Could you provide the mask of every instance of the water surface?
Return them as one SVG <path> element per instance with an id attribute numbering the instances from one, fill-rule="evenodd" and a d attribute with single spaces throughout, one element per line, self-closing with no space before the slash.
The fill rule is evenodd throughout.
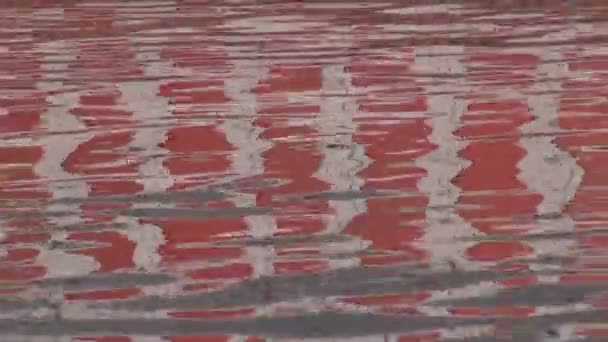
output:
<path id="1" fill-rule="evenodd" d="M 0 330 L 5 342 L 160 342 L 365 341 L 418 342 L 453 341 L 603 341 L 608 339 L 608 23 L 608 5 L 602 1 L 366 1 L 182 0 L 146 1 L 94 0 L 0 1 Z"/>

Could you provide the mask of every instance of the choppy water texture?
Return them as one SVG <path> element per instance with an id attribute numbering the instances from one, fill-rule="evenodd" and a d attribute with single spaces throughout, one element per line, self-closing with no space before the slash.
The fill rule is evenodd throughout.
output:
<path id="1" fill-rule="evenodd" d="M 607 1 L 421 1 L 327 1 L 181 0 L 147 1 L 10 0 L 0 2 L 0 328 L 1 341 L 193 342 L 330 341 L 429 342 L 442 341 L 608 341 L 608 5 Z"/>

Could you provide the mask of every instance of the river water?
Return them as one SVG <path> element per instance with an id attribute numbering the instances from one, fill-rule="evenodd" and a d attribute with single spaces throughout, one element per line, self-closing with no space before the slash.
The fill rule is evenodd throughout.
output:
<path id="1" fill-rule="evenodd" d="M 590 0 L 364 1 L 194 0 L 126 1 L 114 0 L 0 0 L 0 333 L 7 342 L 162 342 L 362 341 L 421 342 L 450 341 L 608 341 L 608 2 Z"/>

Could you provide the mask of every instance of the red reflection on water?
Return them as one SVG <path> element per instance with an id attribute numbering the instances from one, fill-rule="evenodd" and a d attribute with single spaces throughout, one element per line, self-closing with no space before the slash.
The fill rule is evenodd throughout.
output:
<path id="1" fill-rule="evenodd" d="M 605 171 L 608 160 L 604 148 L 608 141 L 608 134 L 593 130 L 606 127 L 606 121 L 604 117 L 608 111 L 608 103 L 604 98 L 607 77 L 604 71 L 606 54 L 585 55 L 583 51 L 571 50 L 565 53 L 572 60 L 568 64 L 569 70 L 585 76 L 574 79 L 569 79 L 564 82 L 559 111 L 558 125 L 566 132 L 578 131 L 582 133 L 560 136 L 555 139 L 556 144 L 575 158 L 578 165 L 584 170 L 574 196 L 570 200 L 565 209 L 575 222 L 575 229 L 585 231 L 603 226 L 605 221 L 605 213 L 608 209 L 605 200 L 608 193 L 606 189 L 607 181 Z M 577 252 L 577 258 L 565 264 L 572 271 L 560 277 L 560 282 L 577 284 L 584 283 L 603 283 L 608 279 L 602 271 L 604 263 L 601 259 L 608 244 L 605 234 L 600 231 L 583 235 L 577 235 L 574 239 L 576 243 L 573 247 Z M 582 328 L 576 333 L 582 336 L 597 337 L 605 335 L 602 329 Z M 598 308 L 605 308 L 606 300 L 595 298 L 586 302 Z"/>
<path id="2" fill-rule="evenodd" d="M 536 310 L 536 306 L 511 306 L 505 305 L 499 307 L 486 309 L 482 308 L 474 307 L 457 307 L 450 309 L 450 314 L 457 316 L 480 317 L 484 317 L 493 316 L 498 317 L 502 316 L 507 317 L 527 317 L 533 314 Z"/>
<path id="3" fill-rule="evenodd" d="M 184 80 L 165 82 L 160 86 L 158 95 L 167 98 L 175 107 L 171 114 L 173 119 L 178 120 L 193 117 L 201 118 L 201 124 L 197 124 L 171 128 L 166 135 L 165 141 L 159 145 L 169 153 L 162 163 L 173 179 L 173 185 L 166 190 L 170 192 L 200 189 L 215 184 L 230 175 L 233 162 L 231 154 L 238 152 L 228 139 L 222 127 L 224 121 L 217 115 L 230 114 L 225 108 L 232 101 L 225 93 L 225 73 L 230 71 L 231 67 L 227 55 L 223 49 L 209 49 L 201 48 L 177 49 L 168 47 L 161 50 L 160 58 L 172 61 L 177 68 L 186 68 L 191 71 L 192 77 Z M 141 222 L 154 224 L 162 229 L 166 241 L 158 248 L 163 267 L 174 270 L 187 266 L 185 275 L 200 283 L 187 285 L 186 290 L 205 290 L 214 287 L 213 283 L 248 278 L 252 273 L 252 265 L 240 260 L 244 257 L 244 249 L 240 247 L 215 245 L 216 242 L 228 241 L 236 237 L 247 235 L 247 226 L 242 217 L 195 218 L 166 217 L 157 219 L 145 219 Z M 228 201 L 217 201 L 204 204 L 205 209 L 229 209 L 235 207 L 235 203 Z M 200 203 L 176 202 L 177 208 L 201 208 Z"/>
<path id="4" fill-rule="evenodd" d="M 69 63 L 67 69 L 68 79 L 67 83 L 78 84 L 81 90 L 78 99 L 78 104 L 69 111 L 84 124 L 91 136 L 68 155 L 62 164 L 64 170 L 74 175 L 84 177 L 89 198 L 112 195 L 126 195 L 138 193 L 144 188 L 137 182 L 138 164 L 131 161 L 128 149 L 134 138 L 134 132 L 123 130 L 118 132 L 114 129 L 127 127 L 133 124 L 132 113 L 122 101 L 122 92 L 117 83 L 126 76 L 143 76 L 143 72 L 136 60 L 128 40 L 124 37 L 94 41 L 78 38 L 69 44 L 75 59 Z M 110 211 L 130 208 L 131 204 L 127 202 L 102 203 L 94 201 L 80 205 L 84 222 L 89 223 L 103 224 L 103 228 L 93 231 L 68 232 L 67 240 L 76 243 L 78 247 L 66 252 L 70 254 L 92 258 L 98 264 L 97 271 L 104 273 L 129 270 L 135 267 L 133 258 L 136 244 L 129 239 L 125 232 L 113 229 L 117 215 Z M 91 35 L 107 35 L 113 31 L 117 20 L 116 3 L 112 2 L 102 7 L 73 7 L 65 10 L 64 18 L 84 33 Z M 79 300 L 120 299 L 135 296 L 140 292 L 136 289 L 112 289 L 92 292 L 86 291 L 65 294 L 67 300 Z M 90 18 L 95 18 L 93 25 Z"/>
<path id="5" fill-rule="evenodd" d="M 115 300 L 132 298 L 138 296 L 143 295 L 140 289 L 134 288 L 130 288 L 126 289 L 116 289 L 108 290 L 88 291 L 84 291 L 76 293 L 65 293 L 65 299 L 69 301 L 80 300 L 93 300 L 97 301 L 104 300 Z"/>
<path id="6" fill-rule="evenodd" d="M 452 182 L 464 191 L 458 202 L 461 207 L 459 214 L 481 232 L 489 234 L 522 234 L 531 229 L 526 226 L 542 199 L 541 195 L 532 192 L 517 177 L 519 173 L 518 164 L 527 153 L 525 149 L 518 144 L 521 126 L 534 119 L 526 103 L 519 100 L 486 97 L 482 94 L 470 96 L 466 113 L 462 116 L 463 126 L 453 134 L 471 140 L 458 154 L 471 162 L 470 166 L 463 170 Z M 471 81 L 495 81 L 519 89 L 529 85 L 527 80 L 534 80 L 533 72 L 539 60 L 535 55 L 487 54 L 475 54 L 467 59 Z M 510 242 L 481 242 L 468 249 L 467 254 L 472 260 L 494 262 L 515 257 L 533 254 L 534 249 L 521 241 Z M 498 68 L 504 72 L 495 72 Z M 517 216 L 523 218 L 518 221 Z"/>
<path id="7" fill-rule="evenodd" d="M 256 310 L 252 308 L 243 308 L 245 309 L 221 310 L 206 310 L 186 311 L 182 311 L 170 312 L 169 315 L 170 317 L 186 319 L 195 319 L 200 320 L 219 319 L 242 318 L 255 315 Z"/>
<path id="8" fill-rule="evenodd" d="M 329 189 L 329 185 L 315 176 L 323 158 L 315 141 L 318 133 L 309 122 L 313 122 L 319 115 L 320 107 L 317 103 L 297 98 L 305 95 L 318 97 L 322 87 L 322 67 L 313 65 L 288 65 L 272 64 L 269 69 L 268 76 L 259 81 L 254 91 L 257 95 L 258 114 L 253 124 L 261 130 L 259 138 L 272 144 L 260 155 L 263 159 L 263 177 L 273 180 L 277 180 L 279 184 L 256 191 L 256 205 L 274 208 L 275 213 L 273 222 L 276 226 L 272 235 L 302 235 L 317 234 L 323 232 L 326 226 L 325 216 L 331 211 L 326 201 L 292 201 L 282 196 L 322 192 Z M 327 269 L 326 261 L 321 259 L 298 259 L 273 262 L 273 269 L 276 274 L 322 271 Z M 275 252 L 280 255 L 290 249 L 278 246 Z"/>
<path id="9" fill-rule="evenodd" d="M 416 80 L 410 76 L 410 70 L 413 60 L 413 50 L 397 50 L 386 56 L 375 56 L 368 58 L 355 58 L 347 68 L 352 78 L 352 83 L 362 90 L 366 91 L 366 95 L 356 99 L 364 116 L 357 119 L 359 129 L 353 135 L 353 140 L 365 147 L 366 154 L 371 160 L 369 165 L 358 174 L 365 182 L 362 189 L 368 191 L 397 190 L 407 192 L 392 198 L 372 198 L 367 200 L 367 211 L 354 218 L 345 231 L 348 234 L 359 236 L 372 243 L 368 252 L 361 257 L 362 263 L 369 265 L 381 265 L 412 261 L 423 261 L 429 252 L 415 248 L 412 243 L 424 233 L 420 222 L 426 217 L 423 209 L 428 203 L 428 199 L 417 191 L 417 184 L 426 174 L 425 170 L 415 165 L 415 160 L 435 148 L 426 138 L 431 131 L 420 114 L 427 110 L 425 97 L 411 92 L 417 88 Z M 390 82 L 393 86 L 386 96 L 374 92 L 373 87 Z M 398 119 L 388 119 L 396 113 L 411 114 L 412 118 Z M 365 30 L 360 35 L 365 37 Z"/>
<path id="10" fill-rule="evenodd" d="M 515 257 L 533 254 L 533 248 L 524 244 L 517 242 L 506 242 L 503 241 L 499 242 L 487 242 L 479 243 L 467 250 L 467 255 L 473 260 L 489 262 L 495 262 Z"/>
<path id="11" fill-rule="evenodd" d="M 8 283 L 2 295 L 12 295 L 23 289 L 18 285 L 12 288 L 9 284 L 19 281 L 28 281 L 43 278 L 46 273 L 46 267 L 37 263 L 35 258 L 39 254 L 35 247 L 27 244 L 47 241 L 49 234 L 32 232 L 28 229 L 31 225 L 44 224 L 44 220 L 32 220 L 26 216 L 35 208 L 21 207 L 10 202 L 16 200 L 41 200 L 49 197 L 42 180 L 35 170 L 35 165 L 41 160 L 43 153 L 42 147 L 30 136 L 20 143 L 0 141 L 0 200 L 8 201 L 10 210 L 8 214 L 18 213 L 25 217 L 3 220 L 0 241 L 5 253 L 0 258 L 0 280 Z M 33 41 L 14 36 L 0 50 L 0 68 L 2 72 L 0 79 L 0 120 L 0 133 L 9 135 L 37 131 L 41 123 L 40 116 L 48 107 L 44 92 L 37 89 L 37 83 L 41 80 L 42 73 L 40 56 L 32 52 L 35 46 Z M 13 16 L 8 15 L 4 23 L 10 27 L 29 27 L 33 25 L 32 10 L 24 9 Z"/>
<path id="12" fill-rule="evenodd" d="M 415 334 L 403 336 L 399 336 L 396 341 L 399 342 L 432 342 L 439 341 L 441 337 L 439 333 L 428 333 L 424 334 Z"/>
<path id="13" fill-rule="evenodd" d="M 416 307 L 432 296 L 431 291 L 422 291 L 417 293 L 407 293 L 379 295 L 369 295 L 353 297 L 343 297 L 338 301 L 348 304 L 355 305 L 359 307 L 379 313 L 391 315 L 425 315 Z"/>
<path id="14" fill-rule="evenodd" d="M 165 262 L 170 263 L 197 260 L 203 260 L 206 258 L 228 259 L 237 258 L 243 254 L 241 248 L 237 247 L 207 246 L 203 247 L 191 246 L 193 247 L 179 246 L 182 244 L 203 244 L 230 238 L 231 234 L 242 231 L 246 228 L 240 219 L 228 219 L 218 218 L 214 219 L 189 220 L 184 219 L 146 220 L 143 222 L 153 222 L 163 227 L 167 243 L 160 247 L 159 253 L 163 256 Z"/>
<path id="15" fill-rule="evenodd" d="M 112 231 L 102 231 L 100 232 L 77 232 L 70 234 L 70 240 L 79 241 L 93 241 L 100 246 L 98 247 L 85 248 L 75 253 L 94 257 L 100 263 L 99 272 L 111 272 L 117 270 L 122 270 L 134 267 L 133 258 L 133 252 L 136 245 L 120 232 Z"/>
<path id="16" fill-rule="evenodd" d="M 76 60 L 70 68 L 77 70 L 76 74 L 71 75 L 66 79 L 70 83 L 78 83 L 88 85 L 105 81 L 111 84 L 126 78 L 135 76 L 140 77 L 144 75 L 141 67 L 136 61 L 128 39 L 124 36 L 117 36 L 118 19 L 116 8 L 121 2 L 109 1 L 103 6 L 68 6 L 64 8 L 64 18 L 74 29 L 78 30 L 80 37 L 105 37 L 105 39 L 79 39 L 75 42 L 77 46 Z"/>
<path id="17" fill-rule="evenodd" d="M 162 145 L 170 152 L 171 156 L 165 160 L 164 164 L 171 173 L 177 177 L 183 176 L 187 178 L 181 182 L 177 182 L 170 190 L 174 191 L 199 185 L 204 185 L 211 184 L 219 178 L 225 175 L 230 166 L 230 153 L 233 149 L 222 132 L 217 131 L 217 124 L 205 126 L 194 126 L 175 128 L 168 133 L 166 142 Z"/>
<path id="18" fill-rule="evenodd" d="M 81 35 L 105 39 L 75 39 L 68 42 L 76 59 L 69 64 L 65 84 L 79 86 L 78 105 L 69 111 L 84 124 L 89 138 L 72 151 L 61 167 L 87 184 L 87 203 L 79 206 L 85 224 L 101 223 L 101 228 L 90 231 L 69 230 L 66 239 L 74 246 L 65 252 L 95 260 L 101 273 L 134 271 L 136 249 L 146 242 L 134 241 L 123 228 L 124 217 L 114 211 L 133 208 L 129 201 L 108 203 L 98 199 L 111 195 L 132 195 L 142 192 L 140 160 L 131 158 L 136 135 L 143 132 L 121 90 L 121 82 L 128 78 L 145 78 L 142 64 L 136 60 L 135 45 L 122 34 L 126 25 L 117 13 L 122 2 L 110 1 L 101 6 L 79 6 L 64 10 L 65 22 L 79 30 Z M 436 251 L 413 245 L 424 236 L 429 199 L 418 190 L 419 183 L 430 172 L 416 162 L 437 148 L 428 139 L 435 128 L 429 124 L 429 99 L 412 67 L 415 51 L 389 47 L 345 59 L 345 71 L 356 93 L 350 95 L 359 107 L 354 119 L 356 130 L 349 138 L 364 149 L 369 163 L 357 172 L 365 191 L 392 191 L 393 196 L 367 199 L 365 211 L 354 217 L 340 233 L 370 243 L 366 250 L 351 257 L 369 267 L 413 262 L 425 264 Z M 289 238 L 324 234 L 335 213 L 326 199 L 300 200 L 298 195 L 328 191 L 335 185 L 317 175 L 327 154 L 320 142 L 323 117 L 321 101 L 325 66 L 312 61 L 288 62 L 270 59 L 264 77 L 248 91 L 257 98 L 256 114 L 246 120 L 261 133 L 256 138 L 269 147 L 260 153 L 262 173 L 240 181 L 267 180 L 276 182 L 256 189 L 251 206 L 272 208 L 266 235 L 255 239 L 276 238 L 279 242 L 267 248 L 271 275 L 324 272 L 332 265 L 324 244 L 290 242 Z M 543 197 L 518 178 L 520 163 L 529 151 L 522 145 L 522 127 L 535 118 L 521 95 L 485 94 L 504 89 L 525 93 L 537 81 L 534 71 L 543 61 L 533 53 L 496 52 L 491 48 L 465 50 L 466 80 L 474 89 L 466 98 L 468 105 L 459 129 L 452 133 L 468 143 L 457 155 L 472 163 L 451 181 L 463 191 L 456 206 L 459 215 L 483 235 L 522 236 L 536 228 L 534 217 Z M 228 82 L 236 62 L 214 38 L 202 34 L 188 47 L 161 47 L 160 59 L 189 74 L 184 80 L 162 81 L 157 94 L 176 108 L 158 123 L 168 127 L 162 144 L 162 164 L 172 180 L 167 192 L 202 189 L 233 180 L 232 176 L 240 176 L 235 160 L 241 151 L 224 125 L 238 115 L 238 100 L 229 95 Z M 149 223 L 161 229 L 164 240 L 158 248 L 160 270 L 188 278 L 183 291 L 210 291 L 228 283 L 256 276 L 259 260 L 252 260 L 250 248 L 240 239 L 254 237 L 252 223 L 243 217 L 203 217 L 207 209 L 234 209 L 240 203 L 233 198 L 203 203 L 179 199 L 167 206 L 177 209 L 189 209 L 200 218 L 174 217 L 179 215 L 129 221 L 129 230 Z M 568 133 L 585 132 L 557 137 L 556 145 L 572 154 L 585 172 L 580 187 L 566 213 L 575 219 L 577 228 L 596 228 L 604 219 L 604 166 L 608 161 L 602 150 L 608 136 L 593 130 L 606 127 L 605 79 L 606 57 L 599 55 L 569 63 L 569 71 L 587 73 L 589 79 L 564 81 L 558 126 Z M 10 71 L 8 77 L 0 78 L 0 88 L 20 90 L 0 98 L 0 133 L 31 133 L 39 130 L 41 113 L 48 109 L 46 94 L 36 88 L 41 75 L 39 56 L 31 53 L 35 46 L 25 40 L 0 51 L 0 68 Z M 47 267 L 36 262 L 56 231 L 30 232 L 29 227 L 44 229 L 45 220 L 23 218 L 7 220 L 0 259 L 0 281 L 29 281 L 47 276 Z M 34 142 L 0 146 L 0 200 L 38 200 L 50 197 L 34 167 L 43 159 L 43 149 Z M 392 315 L 425 315 L 422 304 L 433 297 L 434 291 L 341 297 L 338 303 Z M 492 267 L 505 260 L 541 254 L 530 241 L 475 241 L 464 253 L 467 259 Z M 445 315 L 469 317 L 528 317 L 536 312 L 537 307 L 506 305 L 489 308 L 451 307 Z M 67 301 L 93 300 L 102 301 L 121 300 L 146 296 L 143 289 L 132 287 L 63 293 Z M 560 277 L 562 283 L 606 282 L 602 262 L 582 258 L 571 265 L 577 271 Z M 168 316 L 183 319 L 229 319 L 258 316 L 257 308 L 173 311 Z M 516 276 L 530 267 L 523 261 L 496 268 L 514 275 L 496 283 L 498 290 L 539 284 L 538 276 Z M 577 237 L 578 249 L 593 256 L 605 255 L 606 234 L 595 233 Z M 382 30 L 371 25 L 357 28 L 355 48 L 363 50 L 374 44 Z M 299 40 L 280 34 L 266 48 L 287 49 L 299 45 Z M 228 341 L 235 336 L 166 337 L 172 341 Z M 397 337 L 399 341 L 435 341 L 442 337 L 438 332 Z M 8 23 L 16 27 L 31 27 L 31 15 L 27 10 Z M 200 1 L 178 1 L 182 11 L 201 9 Z M 112 336 L 78 340 L 104 341 L 132 341 L 130 337 Z M 316 27 L 307 30 L 307 36 L 324 33 Z M 229 30 L 228 20 L 217 19 L 223 29 Z M 258 341 L 262 338 L 237 336 L 248 341 Z M 499 33 L 515 32 L 513 24 Z M 288 8 L 301 10 L 306 6 L 298 4 Z M 2 294 L 12 294 L 13 289 L 1 289 Z M 259 9 L 264 14 L 284 13 Z M 305 307 L 290 312 L 308 313 Z M 421 21 L 436 17 L 421 15 Z"/>

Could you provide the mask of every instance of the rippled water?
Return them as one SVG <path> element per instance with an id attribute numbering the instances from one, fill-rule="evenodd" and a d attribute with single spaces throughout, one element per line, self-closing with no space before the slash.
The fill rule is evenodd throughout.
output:
<path id="1" fill-rule="evenodd" d="M 180 0 L 146 1 L 10 0 L 0 2 L 0 327 L 3 341 L 191 342 L 330 341 L 432 342 L 439 341 L 608 341 L 608 3 L 604 1 L 488 1 L 378 1 Z"/>

